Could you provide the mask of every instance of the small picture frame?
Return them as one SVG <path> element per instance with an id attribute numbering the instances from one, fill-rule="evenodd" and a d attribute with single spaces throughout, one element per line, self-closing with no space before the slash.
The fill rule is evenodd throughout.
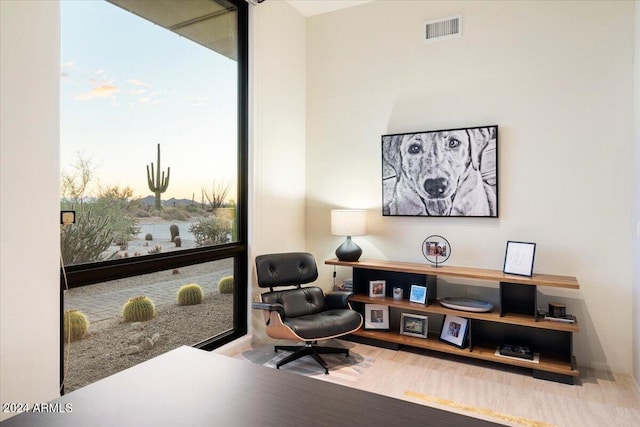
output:
<path id="1" fill-rule="evenodd" d="M 365 316 L 364 329 L 389 330 L 389 308 L 387 305 L 377 304 L 365 304 Z"/>
<path id="2" fill-rule="evenodd" d="M 402 313 L 401 316 L 400 330 L 400 334 L 405 335 L 422 338 L 427 338 L 428 328 L 428 317 L 426 316 L 408 313 Z"/>
<path id="3" fill-rule="evenodd" d="M 536 243 L 513 241 L 507 241 L 505 258 L 504 262 L 503 273 L 523 276 L 532 277 L 536 246 Z"/>
<path id="4" fill-rule="evenodd" d="M 377 280 L 373 281 L 369 281 L 369 296 L 373 298 L 374 297 L 385 297 L 386 293 L 386 281 L 382 280 Z"/>
<path id="5" fill-rule="evenodd" d="M 466 337 L 468 329 L 468 319 L 452 315 L 446 315 L 444 319 L 440 336 L 440 340 L 460 348 L 466 348 Z"/>
<path id="6" fill-rule="evenodd" d="M 411 288 L 409 301 L 416 303 L 425 304 L 427 297 L 427 287 L 418 285 L 412 285 Z"/>

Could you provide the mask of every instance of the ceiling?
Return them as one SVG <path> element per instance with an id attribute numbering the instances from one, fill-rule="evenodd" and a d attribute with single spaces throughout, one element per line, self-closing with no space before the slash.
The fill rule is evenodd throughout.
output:
<path id="1" fill-rule="evenodd" d="M 226 0 L 183 0 L 179 2 L 172 0 L 108 0 L 112 3 L 126 10 L 217 52 L 233 60 L 237 59 L 236 42 L 236 8 Z"/>
<path id="2" fill-rule="evenodd" d="M 303 16 L 308 17 L 360 5 L 374 0 L 288 0 L 288 3 L 302 14 Z"/>

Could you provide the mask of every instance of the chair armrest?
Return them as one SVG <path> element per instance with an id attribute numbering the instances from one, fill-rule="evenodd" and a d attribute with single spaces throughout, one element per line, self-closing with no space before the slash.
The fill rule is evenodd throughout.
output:
<path id="1" fill-rule="evenodd" d="M 353 294 L 353 292 L 345 291 L 335 291 L 325 295 L 325 302 L 328 309 L 349 309 L 349 299 Z"/>
<path id="2" fill-rule="evenodd" d="M 272 311 L 277 311 L 281 318 L 284 319 L 285 317 L 284 306 L 281 304 L 275 303 L 270 303 L 256 302 L 252 303 L 252 309 L 258 309 L 267 311 L 271 312 Z"/>

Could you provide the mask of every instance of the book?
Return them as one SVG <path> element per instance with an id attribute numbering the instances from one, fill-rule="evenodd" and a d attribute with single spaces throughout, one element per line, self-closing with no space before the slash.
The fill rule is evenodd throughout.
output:
<path id="1" fill-rule="evenodd" d="M 576 317 L 573 315 L 568 314 L 564 316 L 554 316 L 550 315 L 547 311 L 542 310 L 538 310 L 538 315 L 549 321 L 565 323 L 572 323 L 570 324 L 576 323 Z"/>
<path id="2" fill-rule="evenodd" d="M 549 321 L 565 323 L 576 323 L 576 319 L 575 316 L 571 315 L 561 316 L 563 317 L 558 317 L 546 315 L 544 319 Z"/>

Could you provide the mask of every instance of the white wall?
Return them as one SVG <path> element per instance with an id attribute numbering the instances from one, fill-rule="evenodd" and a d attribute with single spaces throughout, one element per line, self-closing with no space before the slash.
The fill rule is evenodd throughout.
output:
<path id="1" fill-rule="evenodd" d="M 0 1 L 0 152 L 1 172 L 0 258 L 0 393 L 2 402 L 43 402 L 58 396 L 59 370 L 59 174 L 58 165 L 59 143 L 59 6 L 57 1 Z M 0 419 L 7 418 L 10 414 L 2 412 Z"/>
<path id="2" fill-rule="evenodd" d="M 636 382 L 640 388 L 640 1 L 635 1 L 635 35 L 634 90 L 634 162 L 633 175 L 634 179 L 633 188 L 633 219 L 632 226 L 635 230 L 635 236 L 633 240 L 633 287 L 634 291 L 633 304 L 633 322 L 634 326 L 633 347 L 633 371 Z"/>
<path id="3" fill-rule="evenodd" d="M 253 280 L 253 257 L 266 253 L 305 250 L 305 150 L 306 78 L 306 54 L 305 19 L 286 2 L 266 2 L 257 7 L 250 7 L 251 49 L 251 81 L 253 89 L 250 104 L 252 108 L 251 147 L 253 180 L 251 217 L 250 260 Z M 263 318 L 253 311 L 254 335 L 258 338 L 263 335 Z M 253 282 L 252 299 L 262 292 Z"/>
<path id="4" fill-rule="evenodd" d="M 453 248 L 449 264 L 501 270 L 507 239 L 537 242 L 535 272 L 576 276 L 582 288 L 576 292 L 541 289 L 543 302 L 550 298 L 567 302 L 568 311 L 577 315 L 582 329 L 573 339 L 578 363 L 625 372 L 632 371 L 632 241 L 630 237 L 632 180 L 633 2 L 469 2 L 379 1 L 307 19 L 307 248 L 323 259 L 330 258 L 342 239 L 329 234 L 329 209 L 336 207 L 367 207 L 370 235 L 354 239 L 364 250 L 363 257 L 422 262 L 421 243 L 428 234 L 446 235 Z M 381 134 L 499 124 L 500 219 L 381 217 L 381 165 L 380 138 Z M 427 44 L 422 41 L 423 24 L 426 20 L 462 13 L 464 37 Z M 319 282 L 329 287 L 332 268 L 324 268 Z M 349 275 L 348 269 L 341 269 L 339 275 Z"/>

